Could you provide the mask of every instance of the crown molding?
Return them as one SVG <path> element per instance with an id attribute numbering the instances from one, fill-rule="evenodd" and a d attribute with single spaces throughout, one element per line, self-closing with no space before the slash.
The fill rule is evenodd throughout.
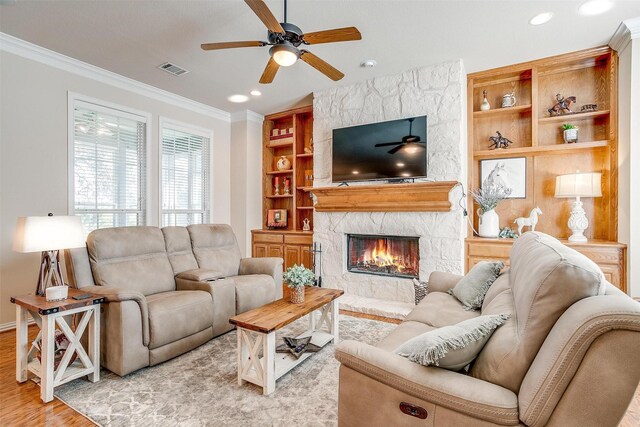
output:
<path id="1" fill-rule="evenodd" d="M 122 89 L 203 115 L 227 122 L 231 121 L 231 114 L 222 110 L 158 88 L 78 60 L 20 39 L 5 33 L 0 32 L 0 50 L 87 78 Z"/>
<path id="2" fill-rule="evenodd" d="M 640 16 L 635 18 L 631 18 L 623 21 L 619 26 L 609 42 L 610 47 L 618 52 L 620 52 L 625 49 L 632 39 L 640 38 Z"/>
<path id="3" fill-rule="evenodd" d="M 264 116 L 251 110 L 242 110 L 244 111 L 239 111 L 231 114 L 231 118 L 230 121 L 232 122 L 247 121 L 262 124 L 264 120 Z"/>

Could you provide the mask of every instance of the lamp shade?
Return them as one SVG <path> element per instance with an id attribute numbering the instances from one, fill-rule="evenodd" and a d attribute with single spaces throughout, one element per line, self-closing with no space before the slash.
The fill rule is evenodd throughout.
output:
<path id="1" fill-rule="evenodd" d="M 581 173 L 578 172 L 571 174 L 556 176 L 555 197 L 558 198 L 591 197 L 602 197 L 601 184 L 601 173 L 592 172 L 586 173 Z"/>
<path id="2" fill-rule="evenodd" d="M 17 252 L 36 252 L 57 250 L 71 248 L 81 247 L 85 246 L 85 240 L 80 217 L 74 216 L 34 216 L 30 217 L 18 217 L 17 224 L 13 245 L 13 250 Z"/>

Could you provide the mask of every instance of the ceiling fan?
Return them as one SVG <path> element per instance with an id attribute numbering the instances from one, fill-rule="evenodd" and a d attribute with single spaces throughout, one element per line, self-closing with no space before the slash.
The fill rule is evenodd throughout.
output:
<path id="1" fill-rule="evenodd" d="M 416 153 L 420 149 L 426 149 L 425 142 L 420 140 L 422 139 L 418 136 L 412 135 L 412 125 L 415 118 L 410 118 L 406 120 L 408 120 L 410 124 L 409 135 L 404 136 L 401 141 L 396 142 L 380 143 L 374 145 L 374 147 L 397 146 L 388 151 L 389 154 L 394 154 L 403 148 L 407 154 L 412 154 Z"/>
<path id="2" fill-rule="evenodd" d="M 298 48 L 303 45 L 349 41 L 361 39 L 361 33 L 354 27 L 348 27 L 309 33 L 303 33 L 301 29 L 295 25 L 287 22 L 287 0 L 284 0 L 284 23 L 279 23 L 263 0 L 245 0 L 245 2 L 265 25 L 268 30 L 267 41 L 245 41 L 210 43 L 201 44 L 201 48 L 206 51 L 232 48 L 272 46 L 268 52 L 271 56 L 259 81 L 263 84 L 267 84 L 273 81 L 280 66 L 291 66 L 300 59 L 335 81 L 339 80 L 344 77 L 344 74 L 326 62 L 307 50 Z"/>

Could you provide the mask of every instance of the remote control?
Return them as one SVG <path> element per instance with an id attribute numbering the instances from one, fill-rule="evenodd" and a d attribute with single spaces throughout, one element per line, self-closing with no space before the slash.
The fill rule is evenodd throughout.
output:
<path id="1" fill-rule="evenodd" d="M 92 295 L 90 294 L 80 294 L 82 295 L 73 296 L 72 298 L 75 300 L 82 300 L 87 299 L 92 297 Z"/>

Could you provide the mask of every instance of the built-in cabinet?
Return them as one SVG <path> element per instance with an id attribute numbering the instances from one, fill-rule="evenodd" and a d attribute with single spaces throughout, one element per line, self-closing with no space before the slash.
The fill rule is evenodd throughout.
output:
<path id="1" fill-rule="evenodd" d="M 572 208 L 569 200 L 554 197 L 556 176 L 577 172 L 602 172 L 602 197 L 581 199 L 590 224 L 585 233 L 590 242 L 584 244 L 568 244 L 599 264 L 612 283 L 625 290 L 625 246 L 617 242 L 617 220 L 618 145 L 617 126 L 618 60 L 616 52 L 608 47 L 601 47 L 485 71 L 468 74 L 468 187 L 470 191 L 481 186 L 482 181 L 481 168 L 483 161 L 492 160 L 522 158 L 526 168 L 526 195 L 522 198 L 514 198 L 501 202 L 496 209 L 500 217 L 500 227 L 514 227 L 514 218 L 527 217 L 533 208 L 539 207 L 543 213 L 535 229 L 561 239 L 569 238 L 570 232 L 567 223 Z M 484 239 L 473 237 L 466 242 L 466 269 L 482 258 L 508 258 L 508 251 L 513 241 L 509 239 Z M 574 114 L 552 114 L 548 111 L 556 102 L 557 94 L 565 98 L 576 96 L 576 101 L 569 105 Z M 571 124 L 580 128 L 578 142 L 566 144 L 563 139 L 563 124 Z M 496 130 L 513 143 L 506 149 L 491 149 L 489 137 L 496 135 Z M 477 206 L 469 196 L 468 204 L 473 228 L 478 229 Z M 502 101 L 505 94 L 515 94 L 516 106 L 502 108 Z M 491 109 L 485 111 L 481 108 L 485 91 Z M 594 108 L 585 107 L 593 103 Z"/>
<path id="2" fill-rule="evenodd" d="M 313 242 L 313 200 L 310 192 L 313 181 L 313 122 L 312 105 L 265 116 L 263 127 L 263 196 L 262 229 L 252 230 L 252 257 L 280 257 L 284 259 L 284 269 L 296 264 L 312 268 L 313 257 L 311 249 Z M 275 209 L 287 211 L 287 222 L 286 227 L 271 230 L 268 223 L 269 211 Z M 277 164 L 283 157 L 287 159 L 290 167 L 282 171 Z M 304 230 L 305 221 L 308 221 L 310 230 Z M 284 188 L 285 181 L 289 183 L 288 193 Z M 276 178 L 278 189 L 276 193 Z"/>

